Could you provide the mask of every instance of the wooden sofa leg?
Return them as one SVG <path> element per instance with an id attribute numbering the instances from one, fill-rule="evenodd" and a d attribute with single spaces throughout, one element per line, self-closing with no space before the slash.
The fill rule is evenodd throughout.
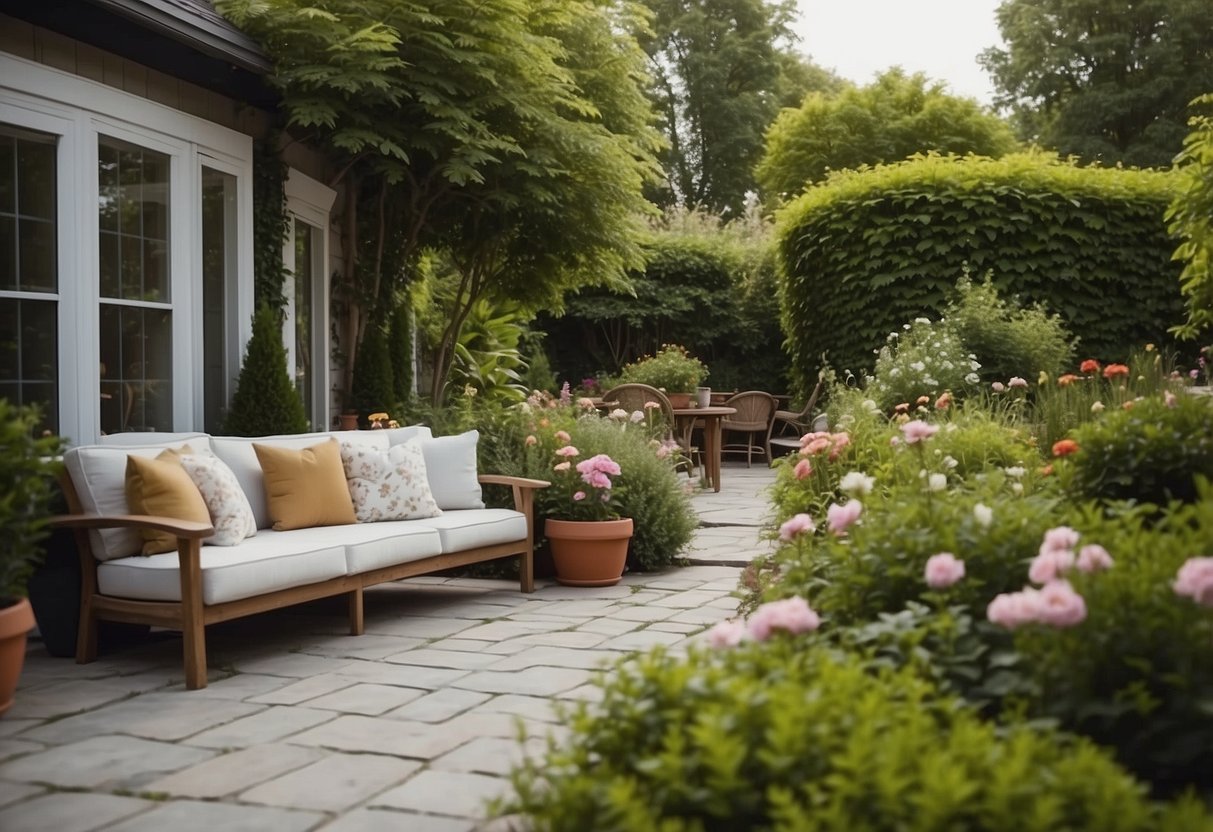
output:
<path id="1" fill-rule="evenodd" d="M 98 623 L 91 596 L 82 597 L 78 630 L 76 653 L 76 662 L 80 664 L 87 664 L 96 660 L 98 648 Z"/>
<path id="2" fill-rule="evenodd" d="M 183 633 L 184 666 L 187 690 L 196 690 L 205 688 L 207 684 L 207 668 L 205 638 L 205 628 L 201 621 L 195 622 L 187 621 Z"/>
<path id="3" fill-rule="evenodd" d="M 195 690 L 205 688 L 207 684 L 207 672 L 205 627 L 203 610 L 200 556 L 201 543 L 199 539 L 188 539 L 178 538 L 178 551 L 180 560 L 181 606 L 184 664 L 187 690 Z"/>
<path id="4" fill-rule="evenodd" d="M 350 635 L 357 636 L 364 634 L 364 602 L 363 587 L 358 587 L 348 593 Z"/>
<path id="5" fill-rule="evenodd" d="M 520 575 L 520 588 L 523 593 L 530 593 L 534 591 L 534 559 L 533 546 L 528 546 L 528 550 L 520 555 L 519 569 Z"/>

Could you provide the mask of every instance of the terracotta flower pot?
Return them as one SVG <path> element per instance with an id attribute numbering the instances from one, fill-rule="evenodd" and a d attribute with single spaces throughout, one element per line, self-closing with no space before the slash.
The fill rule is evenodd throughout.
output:
<path id="1" fill-rule="evenodd" d="M 672 407 L 676 409 L 684 409 L 690 407 L 693 396 L 691 393 L 667 393 L 667 398 L 670 402 Z"/>
<path id="2" fill-rule="evenodd" d="M 549 540 L 556 571 L 556 580 L 561 584 L 573 586 L 609 586 L 618 583 L 622 576 L 626 560 L 629 541 L 634 529 L 631 517 L 618 520 L 596 521 L 577 521 L 546 519 L 545 533 Z"/>
<path id="3" fill-rule="evenodd" d="M 17 684 L 24 660 L 27 634 L 36 625 L 31 605 L 27 599 L 22 599 L 17 603 L 0 609 L 0 715 L 4 714 L 12 705 Z"/>
<path id="4" fill-rule="evenodd" d="M 359 430 L 359 414 L 355 413 L 342 413 L 339 417 L 340 430 Z"/>

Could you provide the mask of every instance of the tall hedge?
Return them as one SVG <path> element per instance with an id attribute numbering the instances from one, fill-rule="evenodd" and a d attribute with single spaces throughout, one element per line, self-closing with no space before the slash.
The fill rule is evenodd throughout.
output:
<path id="1" fill-rule="evenodd" d="M 1046 154 L 1026 153 L 997 159 L 919 156 L 898 164 L 838 173 L 781 210 L 777 226 L 782 321 L 796 379 L 815 379 L 823 352 L 832 367 L 858 372 L 873 366 L 874 352 L 890 331 L 918 315 L 938 315 L 966 265 L 978 275 L 990 270 L 1000 291 L 1057 312 L 1079 339 L 1080 354 L 1110 360 L 1124 359 L 1132 346 L 1147 342 L 1170 343 L 1166 329 L 1184 320 L 1178 266 L 1170 260 L 1175 247 L 1162 219 L 1176 186 L 1173 174 L 1151 171 L 1078 167 Z"/>

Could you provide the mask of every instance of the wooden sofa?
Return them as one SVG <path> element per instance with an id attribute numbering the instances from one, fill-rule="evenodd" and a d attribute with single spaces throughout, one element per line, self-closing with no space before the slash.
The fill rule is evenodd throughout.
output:
<path id="1" fill-rule="evenodd" d="M 475 432 L 458 437 L 431 437 L 428 428 L 416 427 L 385 431 L 358 431 L 253 439 L 210 437 L 204 434 L 123 435 L 97 445 L 70 449 L 65 456 L 64 487 L 71 515 L 54 518 L 55 524 L 75 531 L 82 571 L 77 663 L 88 663 L 96 659 L 98 622 L 105 619 L 181 630 L 187 689 L 198 689 L 207 685 L 206 625 L 329 596 L 347 595 L 351 635 L 363 633 L 364 588 L 381 583 L 503 557 L 520 557 L 520 591 L 533 592 L 533 491 L 549 483 L 521 478 L 478 474 L 475 470 Z M 248 463 L 252 442 L 300 449 L 335 436 L 385 447 L 415 438 L 423 446 L 430 483 L 443 511 L 440 517 L 279 531 L 269 528 L 259 469 Z M 236 475 L 257 519 L 257 533 L 234 546 L 202 545 L 213 530 L 209 524 L 129 513 L 121 484 L 128 454 L 151 457 L 183 442 L 223 459 Z M 160 530 L 176 537 L 177 551 L 143 557 L 138 551 L 140 528 Z M 482 483 L 512 488 L 514 510 L 484 508 L 479 493 Z"/>

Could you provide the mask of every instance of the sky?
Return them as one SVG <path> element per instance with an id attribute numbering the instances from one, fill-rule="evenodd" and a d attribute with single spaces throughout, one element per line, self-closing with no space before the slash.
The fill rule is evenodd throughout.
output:
<path id="1" fill-rule="evenodd" d="M 870 83 L 876 74 L 897 63 L 909 73 L 921 71 L 933 80 L 946 82 L 951 93 L 978 99 L 982 104 L 990 104 L 994 93 L 987 75 L 975 58 L 985 48 L 1002 44 L 994 14 L 1000 0 L 797 0 L 801 18 L 795 29 L 801 38 L 799 48 L 816 63 L 860 84 Z"/>

